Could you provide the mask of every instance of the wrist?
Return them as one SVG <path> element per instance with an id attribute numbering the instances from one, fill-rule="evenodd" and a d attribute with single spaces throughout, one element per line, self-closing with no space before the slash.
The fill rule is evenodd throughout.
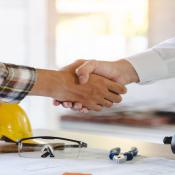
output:
<path id="1" fill-rule="evenodd" d="M 119 71 L 120 73 L 120 78 L 122 82 L 122 84 L 126 84 L 135 83 L 139 82 L 139 78 L 138 75 L 136 71 L 130 62 L 124 59 L 122 59 L 115 62 L 115 69 Z"/>
<path id="2" fill-rule="evenodd" d="M 32 89 L 29 94 L 29 95 L 44 96 L 48 97 L 52 97 L 54 96 L 53 92 L 54 94 L 54 89 L 53 89 L 55 86 L 57 84 L 59 80 L 59 78 L 56 79 L 55 76 L 55 74 L 57 74 L 57 78 L 59 75 L 58 71 L 50 70 L 40 69 L 36 69 L 36 81 Z M 56 84 L 56 82 L 56 80 L 57 82 Z"/>

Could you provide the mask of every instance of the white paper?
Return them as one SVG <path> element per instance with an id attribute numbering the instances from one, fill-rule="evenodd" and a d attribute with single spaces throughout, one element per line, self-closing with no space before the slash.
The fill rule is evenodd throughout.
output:
<path id="1" fill-rule="evenodd" d="M 86 173 L 90 173 L 94 175 L 132 175 L 130 174 L 137 175 L 175 175 L 175 160 L 170 160 L 162 158 L 144 158 L 140 156 L 135 159 L 126 163 L 120 164 L 116 164 L 115 161 L 108 160 L 106 153 L 100 153 L 94 156 L 94 160 L 90 157 L 95 154 L 92 152 L 91 156 L 83 159 L 85 160 L 68 160 L 62 159 L 64 160 L 54 159 L 40 159 L 22 158 L 17 155 L 19 154 L 0 154 L 0 175 L 61 175 L 65 172 L 73 172 Z"/>

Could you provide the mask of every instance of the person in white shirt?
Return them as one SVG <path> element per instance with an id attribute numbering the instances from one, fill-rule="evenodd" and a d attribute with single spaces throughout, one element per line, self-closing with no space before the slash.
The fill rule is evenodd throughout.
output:
<path id="1" fill-rule="evenodd" d="M 145 51 L 129 57 L 115 61 L 99 61 L 93 60 L 85 61 L 81 66 L 76 69 L 76 73 L 79 78 L 79 83 L 84 84 L 88 82 L 89 76 L 92 73 L 100 75 L 115 81 L 119 83 L 124 85 L 132 83 L 139 83 L 144 84 L 157 81 L 158 80 L 170 78 L 175 76 L 175 38 L 172 38 L 161 43 Z M 75 103 L 65 102 L 61 104 L 65 107 L 71 108 L 75 110 L 78 110 L 82 112 L 88 112 L 88 109 L 83 107 L 81 103 Z M 55 99 L 54 104 L 59 106 L 60 102 Z"/>

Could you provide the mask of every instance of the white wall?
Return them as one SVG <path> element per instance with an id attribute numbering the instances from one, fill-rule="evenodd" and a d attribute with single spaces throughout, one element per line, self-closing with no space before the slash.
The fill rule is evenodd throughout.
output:
<path id="1" fill-rule="evenodd" d="M 0 0 L 0 61 L 3 62 L 26 65 L 43 68 L 49 68 L 53 67 L 54 53 L 54 33 L 55 33 L 53 29 L 54 11 L 55 0 Z M 26 111 L 31 121 L 33 128 L 57 128 L 56 118 L 54 118 L 56 110 L 53 106 L 51 99 L 38 97 L 28 97 L 23 100 L 21 104 Z"/>
<path id="2" fill-rule="evenodd" d="M 39 68 L 54 68 L 55 52 L 55 45 L 54 38 L 55 40 L 54 23 L 55 25 L 54 16 L 54 12 L 55 0 L 28 0 L 27 3 L 27 19 L 26 17 L 27 22 L 26 27 L 27 35 L 27 52 L 28 60 L 27 64 Z M 56 110 L 52 104 L 52 99 L 43 97 L 28 97 L 23 101 L 28 101 L 29 105 L 26 109 L 29 115 L 33 128 L 45 128 L 54 129 L 58 127 L 56 120 L 57 120 L 56 115 Z"/>
<path id="3" fill-rule="evenodd" d="M 172 79 L 159 81 L 150 85 L 129 85 L 128 88 L 128 93 L 124 99 L 124 104 L 129 104 L 132 106 L 131 109 L 138 107 L 138 109 L 142 109 L 145 107 L 150 110 L 150 109 L 159 107 L 163 109 L 164 107 L 165 109 L 169 107 L 169 110 L 171 110 L 175 111 L 175 80 L 174 78 Z M 149 22 L 148 35 L 149 47 L 150 47 L 156 44 L 169 38 L 175 37 L 175 0 L 149 0 Z M 168 103 L 172 103 L 172 105 L 168 106 L 167 105 Z"/>
<path id="4" fill-rule="evenodd" d="M 175 37 L 175 1 L 173 0 L 150 0 L 150 4 L 149 23 L 150 21 L 149 27 L 149 31 L 148 35 L 149 39 L 149 45 L 152 46 L 167 39 Z M 166 94 L 167 103 L 173 101 L 175 102 L 175 78 L 167 80 L 165 80 L 160 82 L 160 84 L 158 84 L 157 88 L 158 92 L 160 88 L 164 90 L 160 93 L 160 95 L 164 95 Z M 175 110 L 175 103 L 174 103 L 171 108 L 174 112 Z"/>
<path id="5" fill-rule="evenodd" d="M 149 39 L 149 45 L 151 46 L 166 39 L 173 37 L 175 37 L 175 22 L 174 24 L 175 18 L 175 1 L 173 0 L 149 0 L 149 23 L 150 21 L 149 27 L 149 31 L 148 35 Z"/>

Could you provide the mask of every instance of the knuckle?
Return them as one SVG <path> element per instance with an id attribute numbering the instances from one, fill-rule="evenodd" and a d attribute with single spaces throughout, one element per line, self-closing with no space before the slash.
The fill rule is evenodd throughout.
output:
<path id="1" fill-rule="evenodd" d="M 111 102 L 107 102 L 106 105 L 106 107 L 110 107 L 108 108 L 112 107 L 113 103 Z"/>
<path id="2" fill-rule="evenodd" d="M 111 88 L 114 92 L 118 93 L 121 93 L 122 92 L 122 88 L 115 84 L 113 84 L 112 86 L 111 84 Z"/>
<path id="3" fill-rule="evenodd" d="M 79 68 L 77 68 L 76 72 L 78 75 L 79 76 L 83 74 L 84 74 L 85 70 L 81 67 Z"/>
<path id="4" fill-rule="evenodd" d="M 124 94 L 128 91 L 127 90 L 123 85 L 118 85 L 118 89 L 119 93 Z"/>
<path id="5" fill-rule="evenodd" d="M 102 105 L 106 107 L 110 106 L 109 105 L 108 101 L 104 100 L 106 101 L 103 101 Z"/>
<path id="6" fill-rule="evenodd" d="M 116 99 L 116 102 L 119 103 L 122 101 L 122 98 L 119 94 Z"/>
<path id="7" fill-rule="evenodd" d="M 126 94 L 127 92 L 127 88 L 125 87 L 123 87 L 123 93 L 121 94 Z"/>
<path id="8" fill-rule="evenodd" d="M 125 88 L 121 86 L 117 86 L 115 89 L 119 92 L 117 93 L 123 94 L 125 92 Z"/>
<path id="9" fill-rule="evenodd" d="M 86 60 L 84 59 L 78 59 L 73 63 L 81 65 L 82 64 L 86 62 Z"/>

